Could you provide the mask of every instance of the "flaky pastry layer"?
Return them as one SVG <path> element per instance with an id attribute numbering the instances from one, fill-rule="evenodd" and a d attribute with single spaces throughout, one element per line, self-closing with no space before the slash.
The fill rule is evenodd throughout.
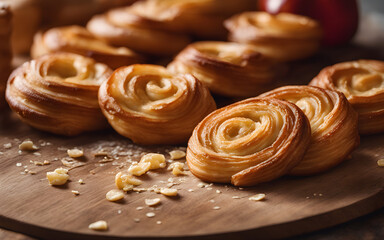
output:
<path id="1" fill-rule="evenodd" d="M 183 73 L 188 73 L 192 74 L 205 84 L 206 84 L 211 91 L 215 93 L 227 96 L 255 96 L 273 88 L 276 78 L 278 68 L 276 64 L 259 53 L 256 48 L 251 45 L 235 43 L 206 41 L 207 42 L 196 42 L 191 44 L 178 54 L 172 63 L 168 64 L 168 69 L 174 72 Z"/>
<path id="2" fill-rule="evenodd" d="M 117 69 L 105 83 L 100 87 L 99 96 L 99 101 L 101 109 L 111 125 L 117 132 L 139 144 L 177 144 L 187 142 L 195 126 L 207 115 L 211 112 L 216 109 L 215 103 L 207 88 L 193 76 L 189 74 L 174 74 L 170 72 L 164 67 L 155 65 L 137 64 Z"/>
<path id="3" fill-rule="evenodd" d="M 343 94 L 339 92 L 308 86 L 285 86 L 260 95 L 260 97 L 270 97 L 288 101 L 297 105 L 305 114 L 310 122 L 312 134 L 311 143 L 302 161 L 289 172 L 293 175 L 310 175 L 325 171 L 337 165 L 346 159 L 359 144 L 358 122 L 358 116 Z"/>
<path id="4" fill-rule="evenodd" d="M 87 29 L 96 36 L 114 45 L 127 47 L 136 51 L 151 55 L 172 55 L 176 53 L 186 46 L 191 41 L 187 35 L 178 33 L 150 28 L 144 26 L 126 25 L 120 22 L 119 18 L 114 15 L 122 15 L 122 11 L 125 11 L 126 8 L 123 9 L 117 9 L 111 10 L 104 14 L 94 16 L 87 24 Z"/>
<path id="5" fill-rule="evenodd" d="M 311 132 L 308 120 L 302 111 L 295 105 L 286 101 L 269 98 L 250 98 L 216 110 L 201 121 L 194 130 L 188 144 L 187 155 L 187 162 L 191 172 L 200 179 L 211 182 L 230 182 L 237 186 L 249 186 L 275 179 L 286 174 L 301 161 L 310 142 Z"/>
<path id="6" fill-rule="evenodd" d="M 6 91 L 6 98 L 12 110 L 26 123 L 38 129 L 62 135 L 66 135 L 70 136 L 79 134 L 86 131 L 91 131 L 101 129 L 107 127 L 107 122 L 100 110 L 97 97 L 99 86 L 113 72 L 110 68 L 103 64 L 97 63 L 93 60 L 76 54 L 68 53 L 56 53 L 54 54 L 49 54 L 25 63 L 14 71 L 9 78 Z"/>
<path id="7" fill-rule="evenodd" d="M 314 54 L 319 49 L 322 32 L 321 28 L 318 22 L 307 17 L 297 15 L 288 13 L 282 13 L 274 15 L 264 12 L 246 12 L 236 15 L 225 21 L 225 25 L 229 32 L 229 39 L 236 42 L 254 44 L 260 52 L 269 57 L 282 61 L 291 61 L 305 58 Z"/>
<path id="8" fill-rule="evenodd" d="M 384 61 L 368 60 L 359 60 L 357 61 L 345 62 L 336 64 L 325 68 L 309 83 L 311 85 L 342 92 L 357 112 L 359 116 L 359 132 L 362 134 L 371 134 L 384 132 Z"/>
<path id="9" fill-rule="evenodd" d="M 94 36 L 84 28 L 80 26 L 72 25 L 73 26 L 58 27 L 50 29 L 44 33 L 40 32 L 35 35 L 34 42 L 31 51 L 31 57 L 36 58 L 45 54 L 57 52 L 69 52 L 78 54 L 92 58 L 99 62 L 104 63 L 114 69 L 120 67 L 142 62 L 144 58 L 126 47 L 122 47 L 116 48 L 99 39 Z"/>

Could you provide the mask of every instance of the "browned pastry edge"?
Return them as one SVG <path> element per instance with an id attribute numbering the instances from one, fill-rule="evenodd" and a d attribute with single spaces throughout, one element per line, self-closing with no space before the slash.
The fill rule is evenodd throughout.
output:
<path id="1" fill-rule="evenodd" d="M 251 186 L 256 184 L 273 180 L 286 174 L 295 166 L 300 162 L 305 153 L 310 142 L 311 134 L 308 120 L 302 111 L 294 104 L 281 100 L 269 98 L 250 98 L 227 106 L 211 113 L 197 125 L 188 143 L 187 156 L 187 161 L 190 171 L 197 177 L 205 181 L 212 182 L 230 182 L 236 186 Z M 231 155 L 224 153 L 219 153 L 208 147 L 209 144 L 213 144 L 211 129 L 215 128 L 215 120 L 220 120 L 224 117 L 223 121 L 229 118 L 233 113 L 233 109 L 253 104 L 274 105 L 278 107 L 284 116 L 284 124 L 281 130 L 271 146 L 268 146 L 258 152 L 247 155 Z M 231 163 L 244 164 L 245 161 L 255 161 L 254 165 L 241 170 L 227 179 L 227 175 L 232 173 Z M 220 171 L 223 170 L 231 172 L 225 174 Z M 203 138 L 206 135 L 211 137 L 208 139 Z M 228 115 L 222 113 L 229 111 Z M 238 166 L 232 166 L 236 170 Z M 245 146 L 237 146 L 240 148 Z"/>
<path id="2" fill-rule="evenodd" d="M 301 85 L 303 86 L 288 86 L 277 88 L 258 97 L 269 97 L 284 100 L 288 100 L 294 98 L 299 101 L 306 98 L 310 98 L 309 104 L 314 101 L 317 104 L 311 112 L 314 115 L 310 122 L 314 121 L 317 126 L 311 126 L 312 130 L 312 136 L 311 143 L 302 161 L 290 171 L 290 175 L 299 175 L 303 176 L 316 174 L 327 170 L 339 164 L 348 158 L 352 151 L 359 146 L 360 139 L 358 131 L 358 116 L 343 94 L 339 92 L 315 87 Z M 319 110 L 328 109 L 332 107 L 328 114 L 322 120 L 321 118 L 322 114 Z M 317 122 L 321 119 L 321 125 Z"/>
<path id="3" fill-rule="evenodd" d="M 163 71 L 167 70 L 161 66 L 145 64 L 137 64 L 126 67 L 123 67 L 118 69 L 111 75 L 109 79 L 102 84 L 99 90 L 99 101 L 100 107 L 112 127 L 120 134 L 130 139 L 136 143 L 146 145 L 153 144 L 181 144 L 187 142 L 194 128 L 202 118 L 211 112 L 216 109 L 216 105 L 207 88 L 203 84 L 190 74 L 180 75 L 175 75 L 175 77 L 185 78 L 190 86 L 184 91 L 188 91 L 174 101 L 156 107 L 155 111 L 164 111 L 164 113 L 159 113 L 152 115 L 123 107 L 116 96 L 111 95 L 115 79 L 123 77 L 124 86 L 129 85 L 125 80 L 130 81 L 133 79 L 138 82 L 143 81 L 147 78 L 155 78 L 159 76 L 155 71 L 151 74 L 142 75 L 133 74 L 132 79 L 127 79 L 129 74 L 133 73 L 142 69 L 159 68 Z M 134 95 L 135 100 L 140 101 L 140 96 L 136 95 L 140 90 L 135 89 L 133 94 L 128 89 L 124 89 L 124 94 Z M 174 112 L 183 111 L 181 116 Z"/>
<path id="4" fill-rule="evenodd" d="M 311 29 L 307 29 L 306 32 L 300 31 L 293 31 L 289 28 L 285 31 L 282 30 L 278 32 L 266 31 L 265 26 L 258 28 L 257 19 L 266 16 L 275 16 L 264 12 L 244 12 L 227 19 L 224 23 L 225 27 L 229 30 L 229 39 L 236 42 L 252 44 L 258 47 L 260 52 L 267 56 L 280 61 L 292 61 L 302 59 L 312 55 L 319 49 L 322 32 L 320 26 L 316 21 L 306 17 L 287 13 L 279 13 L 276 17 L 285 15 L 291 18 L 297 18 L 300 23 L 305 19 L 309 25 L 313 25 Z M 245 23 L 248 18 L 252 20 Z M 251 17 L 257 18 L 255 19 L 251 19 Z"/>
<path id="5" fill-rule="evenodd" d="M 136 26 L 124 27 L 117 26 L 110 22 L 108 18 L 108 14 L 113 14 L 113 12 L 111 11 L 103 15 L 96 15 L 87 23 L 87 28 L 91 33 L 113 45 L 120 46 L 124 46 L 139 52 L 151 55 L 169 56 L 176 53 L 189 44 L 190 40 L 188 36 L 180 34 L 150 29 L 135 27 Z"/>
<path id="6" fill-rule="evenodd" d="M 228 96 L 233 96 L 248 97 L 257 95 L 273 88 L 275 83 L 277 73 L 278 65 L 258 52 L 252 45 L 226 42 L 203 41 L 193 43 L 189 45 L 175 57 L 175 59 L 167 66 L 171 71 L 185 73 L 190 73 L 194 75 L 208 86 L 211 91 L 218 94 Z M 234 62 L 226 61 L 224 57 L 217 56 L 213 56 L 206 52 L 209 46 L 213 47 L 215 51 L 220 51 L 220 48 L 227 47 L 238 47 L 237 55 L 241 50 L 245 50 Z"/>
<path id="7" fill-rule="evenodd" d="M 52 28 L 44 32 L 36 32 L 31 50 L 31 57 L 36 58 L 45 54 L 57 52 L 69 52 L 74 53 L 95 59 L 98 62 L 106 64 L 112 68 L 112 69 L 137 63 L 141 63 L 144 61 L 144 57 L 136 53 L 129 49 L 121 47 L 122 48 L 117 48 L 110 46 L 102 40 L 98 39 L 84 28 L 76 25 L 69 26 Z M 81 46 L 85 42 L 89 42 L 89 46 Z M 98 49 L 92 47 L 92 44 L 98 44 Z M 75 43 L 78 39 L 79 44 Z"/>
<path id="8" fill-rule="evenodd" d="M 360 134 L 372 134 L 384 132 L 384 89 L 381 89 L 380 91 L 372 96 L 360 96 L 352 95 L 346 97 L 358 114 L 359 122 L 359 130 Z M 375 60 L 356 60 L 358 61 L 344 62 L 323 68 L 320 72 L 309 84 L 310 85 L 337 91 L 342 91 L 335 85 L 334 78 L 348 70 L 355 71 L 360 69 L 367 72 L 378 72 L 383 80 L 384 76 L 384 62 Z"/>
<path id="9" fill-rule="evenodd" d="M 47 82 L 41 74 L 48 69 L 41 69 L 46 60 L 54 61 L 56 58 L 76 56 L 96 64 L 93 60 L 82 56 L 68 53 L 57 53 L 43 56 L 35 60 L 27 62 L 12 72 L 8 81 L 6 93 L 6 100 L 11 108 L 19 117 L 24 122 L 38 129 L 56 134 L 70 136 L 74 136 L 86 131 L 90 131 L 102 129 L 107 127 L 107 122 L 100 110 L 97 103 L 97 96 L 98 86 L 83 86 L 70 83 Z M 105 77 L 112 72 L 106 65 L 100 64 L 98 71 L 102 71 L 100 77 Z M 84 105 L 85 99 L 92 99 L 96 103 L 92 105 Z M 35 65 L 38 69 L 33 69 Z M 76 98 L 71 98 L 71 96 L 76 96 Z M 82 103 L 78 102 L 81 98 Z"/>

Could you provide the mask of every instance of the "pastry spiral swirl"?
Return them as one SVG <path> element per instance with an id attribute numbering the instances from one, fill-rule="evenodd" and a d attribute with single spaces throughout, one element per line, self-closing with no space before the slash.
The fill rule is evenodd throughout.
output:
<path id="1" fill-rule="evenodd" d="M 171 73 L 164 67 L 155 65 L 143 65 L 137 64 L 126 67 L 123 67 L 116 70 L 107 81 L 102 84 L 99 91 L 99 101 L 101 109 L 111 125 L 117 132 L 126 137 L 130 138 L 133 142 L 141 144 L 174 144 L 185 143 L 190 136 L 195 126 L 207 115 L 211 112 L 216 109 L 215 103 L 207 88 L 193 76 L 189 74 L 181 74 L 175 75 Z"/>
<path id="2" fill-rule="evenodd" d="M 4 96 L 6 83 L 10 72 L 11 72 L 11 62 L 12 58 L 10 45 L 11 29 L 11 12 L 9 6 L 4 4 L 0 4 L 0 60 L 0 109 L 6 104 Z"/>
<path id="3" fill-rule="evenodd" d="M 177 55 L 175 59 L 167 68 L 174 72 L 185 73 L 190 73 L 197 77 L 200 81 L 204 82 L 212 92 L 223 95 L 230 96 L 255 96 L 272 88 L 276 78 L 276 65 L 257 51 L 252 45 L 224 42 L 194 42 Z"/>
<path id="4" fill-rule="evenodd" d="M 353 108 L 357 111 L 359 120 L 359 132 L 362 134 L 371 134 L 384 132 L 384 62 L 373 60 L 360 60 L 348 62 L 340 63 L 325 68 L 309 83 L 311 85 L 333 90 L 337 90 L 343 93 L 351 104 Z"/>
<path id="5" fill-rule="evenodd" d="M 107 122 L 100 110 L 97 97 L 99 86 L 113 72 L 110 68 L 103 64 L 97 63 L 93 60 L 76 54 L 68 53 L 56 53 L 43 56 L 34 60 L 25 63 L 13 72 L 8 81 L 6 92 L 6 98 L 12 110 L 17 113 L 22 120 L 35 128 L 57 134 L 70 136 L 79 134 L 83 132 L 101 129 L 107 127 Z"/>
<path id="6" fill-rule="evenodd" d="M 305 114 L 310 122 L 312 134 L 311 143 L 302 161 L 291 170 L 289 174 L 296 175 L 310 175 L 325 171 L 337 165 L 348 157 L 353 150 L 359 145 L 359 135 L 357 122 L 358 118 L 357 114 L 342 93 L 309 86 L 285 86 L 260 95 L 260 97 L 270 97 L 288 101 L 297 105 Z"/>
<path id="7" fill-rule="evenodd" d="M 84 28 L 80 26 L 72 25 L 74 26 L 70 26 L 53 28 L 43 33 L 37 33 L 35 36 L 33 45 L 31 51 L 31 57 L 36 58 L 45 54 L 57 52 L 70 52 L 93 58 L 98 62 L 106 64 L 112 68 L 115 69 L 121 66 L 125 66 L 137 63 L 143 62 L 143 57 L 129 49 L 124 47 L 117 48 L 109 45 L 103 41 L 94 36 Z"/>
<path id="8" fill-rule="evenodd" d="M 286 101 L 269 98 L 250 98 L 217 110 L 213 112 L 200 122 L 194 130 L 188 144 L 187 155 L 187 163 L 192 173 L 203 180 L 213 182 L 230 182 L 237 186 L 248 186 L 275 179 L 287 173 L 297 164 L 301 161 L 309 144 L 311 136 L 309 123 L 303 112 L 295 105 Z"/>
<path id="9" fill-rule="evenodd" d="M 322 31 L 318 22 L 307 17 L 286 13 L 282 13 L 274 15 L 264 12 L 247 12 L 233 16 L 224 23 L 229 32 L 229 39 L 236 42 L 254 44 L 260 52 L 269 57 L 282 61 L 292 61 L 308 57 L 314 54 L 319 48 L 321 39 Z"/>

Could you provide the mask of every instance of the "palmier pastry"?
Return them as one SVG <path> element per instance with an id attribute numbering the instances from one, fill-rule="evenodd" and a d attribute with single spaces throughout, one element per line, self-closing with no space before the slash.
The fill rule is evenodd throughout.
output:
<path id="1" fill-rule="evenodd" d="M 11 72 L 11 62 L 12 58 L 10 46 L 11 26 L 11 12 L 9 6 L 4 4 L 0 4 L 0 109 L 5 105 L 5 100 L 4 96 L 6 83 L 10 72 Z"/>
<path id="2" fill-rule="evenodd" d="M 96 38 L 83 27 L 73 25 L 71 26 L 52 28 L 44 33 L 37 33 L 34 39 L 34 43 L 31 50 L 31 56 L 34 58 L 48 53 L 61 52 L 70 52 L 86 56 L 91 57 L 97 61 L 104 63 L 114 69 L 120 67 L 142 62 L 143 58 L 131 50 L 124 47 L 116 48 L 109 45 L 103 41 Z"/>
<path id="3" fill-rule="evenodd" d="M 359 115 L 359 132 L 362 134 L 371 134 L 384 132 L 384 62 L 373 60 L 357 60 L 359 61 L 346 62 L 337 64 L 324 68 L 310 83 L 310 85 L 316 86 L 328 89 L 341 91 L 352 105 Z"/>
<path id="4" fill-rule="evenodd" d="M 302 161 L 289 172 L 294 175 L 309 175 L 321 172 L 335 166 L 347 158 L 350 154 L 359 144 L 359 138 L 357 121 L 358 119 L 357 114 L 342 93 L 309 86 L 285 86 L 260 95 L 260 97 L 270 97 L 288 101 L 293 103 L 302 109 L 309 120 L 311 125 L 312 135 L 311 143 Z"/>
<path id="5" fill-rule="evenodd" d="M 161 66 L 153 65 L 143 65 L 138 64 L 125 67 L 116 70 L 107 81 L 102 84 L 99 91 L 99 101 L 101 109 L 111 125 L 118 133 L 131 139 L 136 143 L 143 144 L 172 144 L 185 143 L 190 136 L 195 126 L 207 115 L 211 112 L 216 109 L 215 103 L 207 88 L 203 84 L 190 74 L 182 74 L 174 75 L 165 68 Z"/>
<path id="6" fill-rule="evenodd" d="M 318 22 L 307 17 L 286 13 L 282 13 L 274 15 L 264 12 L 246 12 L 234 16 L 225 21 L 225 27 L 230 31 L 229 39 L 236 42 L 254 44 L 260 52 L 269 57 L 282 61 L 289 61 L 296 60 L 308 57 L 314 54 L 318 49 L 320 44 L 322 32 L 321 28 Z"/>
<path id="7" fill-rule="evenodd" d="M 186 159 L 191 172 L 200 179 L 211 182 L 230 182 L 236 186 L 248 186 L 272 180 L 286 174 L 301 161 L 309 144 L 311 136 L 310 125 L 304 113 L 295 105 L 286 101 L 270 98 L 250 98 L 216 110 L 201 121 L 194 130 L 188 144 Z"/>
<path id="8" fill-rule="evenodd" d="M 8 81 L 6 92 L 6 98 L 12 110 L 17 113 L 22 120 L 35 128 L 57 134 L 70 136 L 79 134 L 86 131 L 90 131 L 105 128 L 108 124 L 100 110 L 97 97 L 99 86 L 113 72 L 110 68 L 103 64 L 97 63 L 92 59 L 84 57 L 80 55 L 69 53 L 56 53 L 43 56 L 34 60 L 27 62 L 15 70 L 11 75 Z"/>
<path id="9" fill-rule="evenodd" d="M 223 95 L 230 96 L 254 96 L 273 88 L 273 84 L 276 76 L 276 64 L 266 58 L 255 49 L 252 45 L 224 42 L 196 42 L 190 45 L 177 55 L 175 59 L 168 67 L 172 72 L 186 73 L 190 73 L 197 77 L 200 81 L 204 82 L 212 92 Z"/>
<path id="10" fill-rule="evenodd" d="M 161 30 L 131 23 L 129 20 L 132 15 L 131 8 L 127 7 L 128 8 L 120 8 L 108 11 L 104 14 L 95 16 L 87 23 L 87 29 L 96 36 L 114 45 L 128 47 L 136 51 L 152 55 L 164 55 L 166 56 L 175 54 L 187 45 L 190 41 L 188 35 L 167 31 Z M 165 25 L 159 23 L 157 25 Z M 157 23 L 155 20 L 152 21 Z"/>
<path id="11" fill-rule="evenodd" d="M 144 28 L 187 33 L 198 37 L 207 38 L 221 38 L 225 37 L 227 33 L 223 25 L 223 21 L 227 18 L 236 13 L 249 10 L 251 5 L 255 3 L 251 0 L 239 0 L 235 1 L 231 0 L 148 0 L 138 2 L 131 6 L 116 11 L 110 17 L 120 24 L 124 26 L 132 25 Z"/>

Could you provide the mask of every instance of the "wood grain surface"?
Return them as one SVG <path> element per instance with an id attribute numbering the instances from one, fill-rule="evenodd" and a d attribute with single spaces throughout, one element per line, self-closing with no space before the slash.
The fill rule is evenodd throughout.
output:
<path id="1" fill-rule="evenodd" d="M 12 113 L 8 112 L 2 115 L 0 126 L 0 148 L 2 153 L 0 159 L 0 227 L 47 239 L 67 239 L 71 238 L 88 239 L 135 238 L 182 237 L 219 238 L 225 236 L 240 237 L 251 234 L 263 238 L 277 238 L 290 236 L 334 225 L 368 213 L 384 205 L 383 196 L 384 176 L 382 168 L 378 167 L 376 161 L 384 156 L 384 136 L 380 135 L 363 137 L 359 149 L 353 153 L 351 158 L 335 169 L 320 175 L 305 178 L 287 177 L 268 183 L 244 189 L 219 184 L 207 185 L 202 188 L 197 185 L 202 182 L 187 172 L 187 176 L 175 177 L 165 169 L 150 172 L 141 179 L 145 182 L 139 187 L 165 186 L 171 181 L 177 184 L 172 187 L 179 189 L 179 197 L 173 198 L 163 196 L 152 192 L 129 192 L 121 202 L 110 202 L 105 199 L 105 194 L 114 187 L 114 175 L 130 164 L 126 161 L 137 160 L 144 154 L 150 152 L 164 153 L 169 160 L 169 151 L 183 146 L 144 147 L 135 145 L 110 130 L 83 135 L 73 138 L 66 138 L 48 134 L 35 130 L 22 123 Z M 86 158 L 80 159 L 84 166 L 69 170 L 70 182 L 62 187 L 51 187 L 45 178 L 45 173 L 63 165 L 60 159 L 68 159 L 66 150 L 75 147 L 84 148 Z M 18 144 L 28 138 L 41 148 L 35 152 L 19 152 Z M 97 232 L 88 229 L 88 225 L 98 220 L 106 220 L 109 225 L 109 231 Z M 117 159 L 110 162 L 101 163 L 102 158 L 93 155 L 101 149 L 108 152 Z M 143 199 L 161 197 L 161 204 L 154 208 L 146 207 Z M 263 193 L 267 195 L 265 201 L 255 202 L 249 201 L 248 197 L 258 193 Z M 49 165 L 37 166 L 29 161 L 45 161 L 51 161 Z M 153 212 L 157 215 L 152 218 L 145 217 L 147 212 Z M 81 195 L 75 196 L 70 190 L 78 190 Z M 77 183 L 80 178 L 84 180 L 84 185 Z M 136 208 L 144 207 L 141 211 Z M 140 219 L 140 223 L 133 220 Z"/>

